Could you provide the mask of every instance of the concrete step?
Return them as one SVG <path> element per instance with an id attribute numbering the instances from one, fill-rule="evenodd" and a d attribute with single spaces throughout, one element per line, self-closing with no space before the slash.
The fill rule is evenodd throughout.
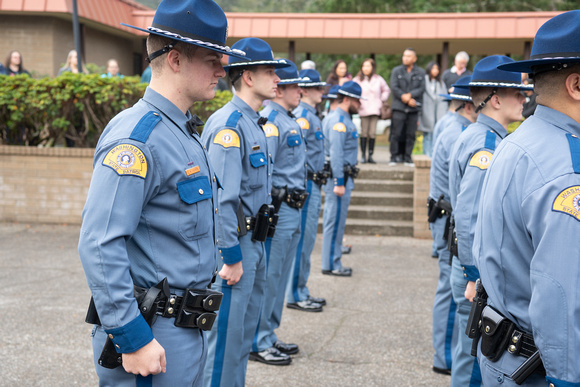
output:
<path id="1" fill-rule="evenodd" d="M 413 180 L 390 180 L 368 179 L 356 179 L 355 184 L 355 191 L 362 192 L 390 192 L 409 193 L 413 193 Z"/>
<path id="2" fill-rule="evenodd" d="M 380 206 L 382 207 L 370 206 L 350 205 L 348 211 L 347 219 L 360 219 L 362 220 L 367 219 L 372 220 L 407 221 L 413 221 L 413 208 L 402 207 Z"/>
<path id="3" fill-rule="evenodd" d="M 374 209 L 382 207 L 405 207 L 412 208 L 413 204 L 413 193 L 383 192 L 359 192 L 355 189 L 351 194 L 350 206 L 367 205 Z M 323 204 L 326 196 L 322 195 Z"/>
<path id="4" fill-rule="evenodd" d="M 376 220 L 366 219 L 352 219 L 348 216 L 346 223 L 345 234 L 362 235 L 400 236 L 413 236 L 413 221 Z M 318 225 L 318 233 L 322 233 L 323 224 L 321 218 Z"/>
<path id="5" fill-rule="evenodd" d="M 355 185 L 358 179 L 366 179 L 389 180 L 402 180 L 413 181 L 414 172 L 414 168 L 401 166 L 389 167 L 390 166 L 378 165 L 360 164 L 356 166 L 360 168 L 360 171 L 357 180 L 355 180 Z"/>

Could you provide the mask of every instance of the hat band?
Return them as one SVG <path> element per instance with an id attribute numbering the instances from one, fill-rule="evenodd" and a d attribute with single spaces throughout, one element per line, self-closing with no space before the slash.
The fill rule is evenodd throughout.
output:
<path id="1" fill-rule="evenodd" d="M 286 63 L 285 61 L 277 60 L 272 59 L 272 60 L 253 61 L 245 62 L 239 62 L 229 63 L 226 67 L 245 66 L 266 65 L 274 65 L 280 63 Z"/>
<path id="2" fill-rule="evenodd" d="M 453 93 L 449 94 L 451 98 L 458 99 L 467 101 L 471 101 L 472 100 L 470 96 L 461 94 L 456 94 Z"/>
<path id="3" fill-rule="evenodd" d="M 470 87 L 474 86 L 475 87 L 511 87 L 528 88 L 533 89 L 533 85 L 525 85 L 521 83 L 508 83 L 497 81 L 493 81 L 483 82 L 471 81 L 468 86 Z"/>
<path id="4" fill-rule="evenodd" d="M 177 39 L 190 43 L 202 46 L 205 46 L 212 49 L 218 49 L 222 51 L 229 52 L 243 56 L 246 55 L 244 51 L 236 49 L 232 49 L 228 46 L 225 46 L 214 43 L 191 38 L 182 36 L 182 35 L 155 27 L 152 26 L 147 28 L 149 31 L 165 35 L 170 38 Z"/>
<path id="5" fill-rule="evenodd" d="M 567 52 L 565 53 L 555 53 L 539 54 L 533 55 L 529 58 L 533 60 L 538 59 L 572 59 L 579 58 L 580 60 L 580 53 L 576 52 Z"/>
<path id="6" fill-rule="evenodd" d="M 341 94 L 346 95 L 346 96 L 358 99 L 361 99 L 362 96 L 361 95 L 357 95 L 343 90 L 341 90 L 337 93 Z"/>
<path id="7" fill-rule="evenodd" d="M 291 78 L 289 79 L 281 79 L 279 83 L 298 83 L 303 81 L 305 79 L 301 78 Z"/>
<path id="8" fill-rule="evenodd" d="M 299 83 L 299 86 L 302 87 L 314 87 L 325 86 L 326 84 L 326 82 L 308 82 L 304 83 Z"/>

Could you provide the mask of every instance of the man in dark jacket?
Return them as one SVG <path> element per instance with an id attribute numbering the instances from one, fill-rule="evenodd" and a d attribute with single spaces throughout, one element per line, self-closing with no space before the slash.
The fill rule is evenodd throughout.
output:
<path id="1" fill-rule="evenodd" d="M 407 48 L 404 52 L 402 58 L 403 64 L 394 68 L 391 75 L 390 81 L 393 98 L 392 108 L 393 112 L 391 127 L 390 149 L 391 157 L 390 165 L 403 162 L 408 166 L 414 166 L 411 156 L 414 145 L 418 121 L 418 116 L 421 109 L 422 97 L 425 87 L 425 71 L 421 68 L 415 65 L 417 58 L 415 50 L 411 48 Z"/>

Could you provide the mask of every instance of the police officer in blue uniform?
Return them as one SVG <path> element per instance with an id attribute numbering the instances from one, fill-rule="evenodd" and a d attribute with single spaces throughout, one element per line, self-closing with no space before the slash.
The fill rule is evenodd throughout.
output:
<path id="1" fill-rule="evenodd" d="M 433 370 L 438 373 L 451 374 L 452 362 L 452 353 L 457 341 L 458 330 L 454 330 L 456 311 L 456 305 L 452 295 L 450 279 L 451 267 L 449 263 L 449 252 L 447 240 L 447 234 L 451 213 L 449 190 L 449 158 L 453 145 L 463 130 L 477 119 L 477 115 L 467 88 L 455 87 L 452 93 L 445 96 L 451 100 L 450 104 L 453 114 L 442 131 L 435 143 L 430 173 L 429 216 L 430 228 L 437 251 L 439 270 L 439 276 L 433 308 L 433 325 L 432 334 L 435 353 L 433 363 Z M 459 79 L 456 85 L 467 85 L 471 80 L 471 75 Z"/>
<path id="2" fill-rule="evenodd" d="M 142 99 L 113 119 L 105 129 L 95 150 L 93 175 L 84 211 L 79 243 L 79 253 L 93 298 L 88 320 L 97 322 L 92 333 L 95 363 L 100 385 L 130 386 L 141 385 L 157 386 L 182 385 L 201 386 L 206 354 L 206 338 L 199 325 L 188 320 L 188 307 L 183 300 L 186 292 L 195 297 L 209 287 L 217 266 L 215 214 L 219 184 L 196 130 L 199 119 L 188 112 L 194 102 L 213 99 L 215 83 L 225 74 L 220 61 L 222 54 L 243 58 L 243 52 L 226 48 L 227 20 L 221 8 L 212 1 L 191 0 L 187 1 L 165 0 L 157 8 L 151 28 L 141 30 L 149 33 L 147 47 L 152 69 L 152 80 Z M 135 285 L 153 298 L 138 305 Z"/>
<path id="3" fill-rule="evenodd" d="M 562 13 L 547 21 L 536 33 L 530 59 L 500 66 L 502 70 L 533 74 L 538 106 L 534 113 L 515 132 L 502 142 L 495 153 L 484 182 L 473 252 L 487 296 L 487 306 L 483 311 L 482 334 L 477 351 L 484 385 L 516 386 L 516 381 L 526 386 L 580 386 L 580 323 L 579 270 L 580 244 L 576 243 L 580 230 L 580 40 L 580 10 Z M 504 346 L 494 346 L 495 340 L 503 340 Z M 504 329 L 496 329 L 498 321 Z"/>
<path id="4" fill-rule="evenodd" d="M 325 158 L 330 161 L 330 166 L 332 173 L 332 178 L 324 185 L 325 195 L 323 218 L 322 273 L 328 275 L 343 276 L 352 276 L 352 268 L 343 266 L 341 260 L 342 253 L 341 249 L 346 221 L 346 217 L 352 191 L 354 187 L 354 179 L 358 171 L 356 167 L 357 161 L 357 149 L 358 135 L 355 125 L 351 122 L 350 114 L 356 114 L 359 108 L 362 91 L 359 85 L 353 81 L 348 81 L 341 86 L 337 94 L 337 109 L 330 113 L 324 123 L 323 130 L 325 137 Z"/>
<path id="5" fill-rule="evenodd" d="M 272 162 L 265 134 L 260 125 L 258 111 L 266 98 L 274 96 L 279 77 L 274 73 L 276 68 L 288 66 L 286 62 L 274 59 L 269 45 L 261 39 L 245 38 L 235 43 L 232 47 L 244 51 L 251 60 L 230 57 L 226 69 L 236 93 L 232 100 L 212 115 L 205 126 L 202 135 L 203 144 L 208 148 L 209 157 L 224 188 L 219 194 L 218 231 L 217 245 L 221 256 L 219 260 L 219 277 L 213 287 L 224 294 L 219 314 L 212 330 L 208 335 L 209 347 L 205 378 L 205 386 L 244 386 L 247 363 L 263 300 L 266 284 L 266 255 L 265 242 L 272 215 L 270 205 Z M 287 357 L 280 354 L 272 354 L 274 360 L 285 361 Z"/>
<path id="6" fill-rule="evenodd" d="M 479 115 L 476 121 L 460 134 L 454 145 L 449 162 L 449 192 L 453 213 L 458 254 L 453 258 L 451 277 L 451 284 L 454 300 L 457 305 L 457 325 L 459 339 L 452 358 L 452 386 L 478 385 L 482 382 L 478 364 L 471 355 L 471 341 L 464 333 L 466 329 L 472 300 L 475 294 L 475 280 L 480 276 L 473 260 L 472 249 L 475 224 L 478 214 L 481 187 L 490 161 L 497 145 L 507 136 L 507 125 L 521 119 L 524 99 L 521 90 L 529 88 L 521 83 L 520 75 L 497 70 L 498 65 L 514 61 L 506 56 L 493 55 L 482 59 L 476 64 L 469 84 L 471 97 Z"/>
<path id="7" fill-rule="evenodd" d="M 270 359 L 271 353 L 280 353 L 289 355 L 297 353 L 300 349 L 294 344 L 287 344 L 279 340 L 274 332 L 280 325 L 286 289 L 300 237 L 301 210 L 308 195 L 305 190 L 306 172 L 306 148 L 300 127 L 291 111 L 299 105 L 301 91 L 298 85 L 302 80 L 294 63 L 286 60 L 291 66 L 275 70 L 280 79 L 275 98 L 259 113 L 268 120 L 263 128 L 267 138 L 270 153 L 274 162 L 272 177 L 272 202 L 278 213 L 278 220 L 274 237 L 268 239 L 266 245 L 268 261 L 267 270 L 267 286 L 258 326 L 249 359 L 273 365 L 289 365 L 292 359 L 288 356 L 284 362 Z"/>
<path id="8" fill-rule="evenodd" d="M 287 307 L 304 311 L 319 312 L 326 303 L 324 298 L 311 296 L 307 285 L 311 264 L 311 255 L 315 243 L 321 206 L 321 186 L 326 182 L 329 172 L 324 170 L 324 137 L 321 123 L 316 106 L 321 103 L 326 82 L 321 81 L 319 73 L 312 69 L 300 70 L 299 75 L 304 81 L 298 85 L 303 89 L 300 104 L 292 113 L 297 117 L 296 121 L 301 127 L 307 150 L 306 156 L 307 170 L 306 190 L 308 195 L 302 210 L 301 221 L 301 233 L 291 274 L 286 295 Z"/>

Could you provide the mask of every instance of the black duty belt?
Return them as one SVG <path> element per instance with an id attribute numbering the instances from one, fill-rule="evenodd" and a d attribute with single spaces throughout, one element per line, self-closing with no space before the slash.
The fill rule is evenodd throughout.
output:
<path id="1" fill-rule="evenodd" d="M 249 231 L 253 231 L 252 236 L 252 241 L 257 242 L 265 242 L 268 237 L 272 238 L 275 233 L 278 216 L 273 205 L 263 204 L 258 212 L 256 216 L 244 216 L 241 202 L 237 212 L 238 224 L 238 236 L 245 236 Z"/>
<path id="2" fill-rule="evenodd" d="M 329 171 L 325 170 L 322 170 L 317 172 L 313 172 L 307 171 L 307 179 L 312 181 L 316 184 L 320 186 L 326 184 L 328 179 L 330 175 Z"/>
<path id="3" fill-rule="evenodd" d="M 170 295 L 167 300 L 161 300 L 156 303 L 157 309 L 155 314 L 167 318 L 176 318 L 175 326 L 179 327 L 192 328 L 196 327 L 202 330 L 210 330 L 215 320 L 216 316 L 215 312 L 219 309 L 222 300 L 223 294 L 209 289 L 186 289 L 184 296 Z"/>

